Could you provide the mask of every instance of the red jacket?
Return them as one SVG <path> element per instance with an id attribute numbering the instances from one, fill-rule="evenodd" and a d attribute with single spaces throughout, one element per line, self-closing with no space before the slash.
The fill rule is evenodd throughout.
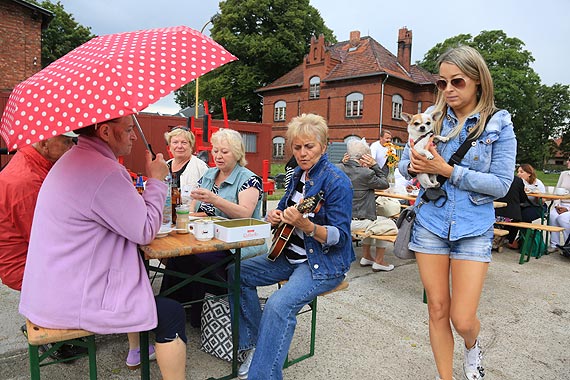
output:
<path id="1" fill-rule="evenodd" d="M 21 290 L 22 281 L 27 254 L 33 215 L 39 191 L 44 180 L 53 163 L 44 158 L 34 147 L 28 146 L 19 150 L 4 169 L 0 173 L 0 277 L 2 283 L 15 290 Z"/>

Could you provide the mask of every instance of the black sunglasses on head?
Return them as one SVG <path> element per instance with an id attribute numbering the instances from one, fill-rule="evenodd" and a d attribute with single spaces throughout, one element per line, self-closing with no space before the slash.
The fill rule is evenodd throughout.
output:
<path id="1" fill-rule="evenodd" d="M 461 78 L 454 78 L 449 81 L 449 82 L 443 79 L 440 79 L 436 81 L 436 85 L 438 89 L 442 91 L 446 90 L 448 83 L 455 88 L 460 90 L 466 87 L 466 83 L 465 79 Z"/>

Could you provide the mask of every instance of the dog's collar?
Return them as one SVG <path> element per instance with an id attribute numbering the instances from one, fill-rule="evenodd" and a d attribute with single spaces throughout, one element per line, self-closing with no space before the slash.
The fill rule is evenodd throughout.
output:
<path id="1" fill-rule="evenodd" d="M 414 144 L 416 144 L 423 139 L 427 137 L 429 137 L 434 134 L 433 131 L 429 131 L 427 132 L 419 137 L 419 138 L 414 141 Z"/>

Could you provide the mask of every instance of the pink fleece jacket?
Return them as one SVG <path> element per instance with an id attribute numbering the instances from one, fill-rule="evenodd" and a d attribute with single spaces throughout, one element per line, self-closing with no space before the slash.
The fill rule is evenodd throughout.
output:
<path id="1" fill-rule="evenodd" d="M 137 247 L 152 241 L 160 227 L 167 186 L 157 179 L 149 179 L 143 197 L 138 194 L 126 169 L 119 163 L 107 144 L 99 139 L 81 136 L 77 145 L 59 159 L 47 176 L 40 191 L 35 211 L 21 295 L 19 311 L 32 322 L 48 328 L 79 328 L 101 334 L 133 332 L 153 329 L 157 324 L 157 313 L 152 289 Z"/>

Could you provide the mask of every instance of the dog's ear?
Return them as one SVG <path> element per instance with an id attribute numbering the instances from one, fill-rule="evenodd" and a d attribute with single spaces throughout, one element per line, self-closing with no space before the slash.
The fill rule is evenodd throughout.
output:
<path id="1" fill-rule="evenodd" d="M 411 120 L 413 115 L 403 112 L 401 114 L 402 119 L 407 123 L 410 123 Z"/>
<path id="2" fill-rule="evenodd" d="M 431 114 L 431 116 L 433 120 L 434 121 L 435 121 L 439 120 L 443 113 L 442 111 L 436 111 Z"/>

